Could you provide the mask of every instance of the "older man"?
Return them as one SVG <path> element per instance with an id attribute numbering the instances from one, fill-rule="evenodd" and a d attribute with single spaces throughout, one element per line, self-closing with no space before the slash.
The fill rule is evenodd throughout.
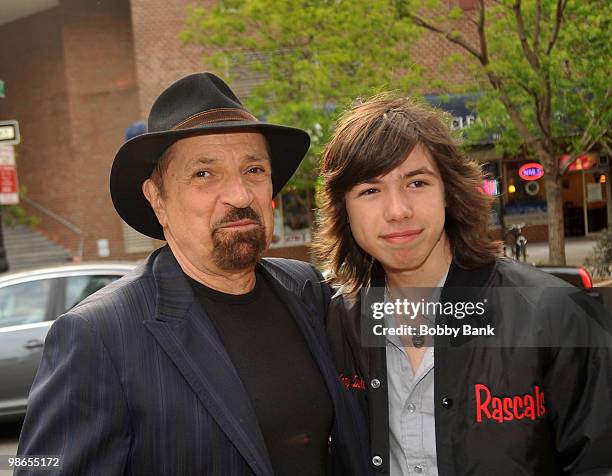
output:
<path id="1" fill-rule="evenodd" d="M 116 210 L 127 223 L 145 235 L 166 240 L 169 245 L 156 251 L 134 272 L 86 300 L 56 321 L 49 333 L 39 371 L 33 386 L 19 447 L 20 456 L 46 455 L 59 457 L 59 474 L 178 474 L 361 474 L 366 469 L 364 426 L 356 404 L 341 386 L 326 345 L 322 323 L 329 296 L 311 265 L 288 260 L 261 260 L 273 233 L 272 200 L 298 166 L 309 146 L 309 136 L 301 130 L 259 122 L 245 109 L 224 81 L 206 72 L 183 78 L 164 91 L 154 104 L 149 117 L 149 132 L 126 143 L 116 155 L 111 176 L 111 193 Z"/>

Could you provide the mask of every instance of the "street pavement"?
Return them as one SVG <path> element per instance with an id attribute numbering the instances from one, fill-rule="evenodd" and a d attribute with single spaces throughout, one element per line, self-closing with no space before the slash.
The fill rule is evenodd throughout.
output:
<path id="1" fill-rule="evenodd" d="M 566 260 L 568 265 L 583 265 L 585 258 L 591 254 L 599 236 L 595 235 L 590 237 L 570 237 L 566 238 Z M 548 257 L 548 242 L 527 242 L 527 261 L 534 264 L 550 264 Z"/>

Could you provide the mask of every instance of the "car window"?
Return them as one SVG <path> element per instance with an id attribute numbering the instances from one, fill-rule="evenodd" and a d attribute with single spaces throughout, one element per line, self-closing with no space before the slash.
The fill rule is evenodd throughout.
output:
<path id="1" fill-rule="evenodd" d="M 84 276 L 74 276 L 66 278 L 65 305 L 64 312 L 70 309 L 88 296 L 120 277 L 115 275 L 86 275 Z"/>
<path id="2" fill-rule="evenodd" d="M 0 327 L 3 327 L 26 324 L 35 323 L 45 320 L 47 304 L 49 297 L 52 279 L 41 279 L 7 286 L 0 288 Z"/>

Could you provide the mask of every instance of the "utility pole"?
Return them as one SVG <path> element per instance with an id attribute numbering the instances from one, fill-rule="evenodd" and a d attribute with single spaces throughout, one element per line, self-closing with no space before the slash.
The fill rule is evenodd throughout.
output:
<path id="1" fill-rule="evenodd" d="M 3 218 L 2 214 L 3 208 L 0 204 L 0 273 L 7 272 L 10 268 L 9 264 L 4 243 L 3 222 Z M 5 96 L 4 81 L 0 79 L 0 98 L 4 98 Z"/>
<path id="2" fill-rule="evenodd" d="M 3 228 L 3 218 L 2 214 L 3 208 L 0 204 L 0 273 L 8 272 L 10 268 L 8 260 L 4 243 Z"/>

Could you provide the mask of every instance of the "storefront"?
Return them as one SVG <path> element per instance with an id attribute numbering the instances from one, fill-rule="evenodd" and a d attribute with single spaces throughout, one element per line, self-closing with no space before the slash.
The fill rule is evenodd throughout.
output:
<path id="1" fill-rule="evenodd" d="M 565 236 L 583 236 L 600 231 L 607 227 L 607 195 L 606 182 L 607 164 L 593 154 L 586 154 L 577 158 L 564 175 L 562 179 L 562 191 L 565 231 Z M 548 220 L 546 194 L 546 187 L 544 181 L 544 170 L 538 162 L 520 160 L 508 160 L 503 162 L 502 172 L 504 191 L 502 195 L 505 227 L 522 222 L 528 227 L 545 226 Z M 559 162 L 561 166 L 568 160 L 569 156 L 563 156 Z"/>

